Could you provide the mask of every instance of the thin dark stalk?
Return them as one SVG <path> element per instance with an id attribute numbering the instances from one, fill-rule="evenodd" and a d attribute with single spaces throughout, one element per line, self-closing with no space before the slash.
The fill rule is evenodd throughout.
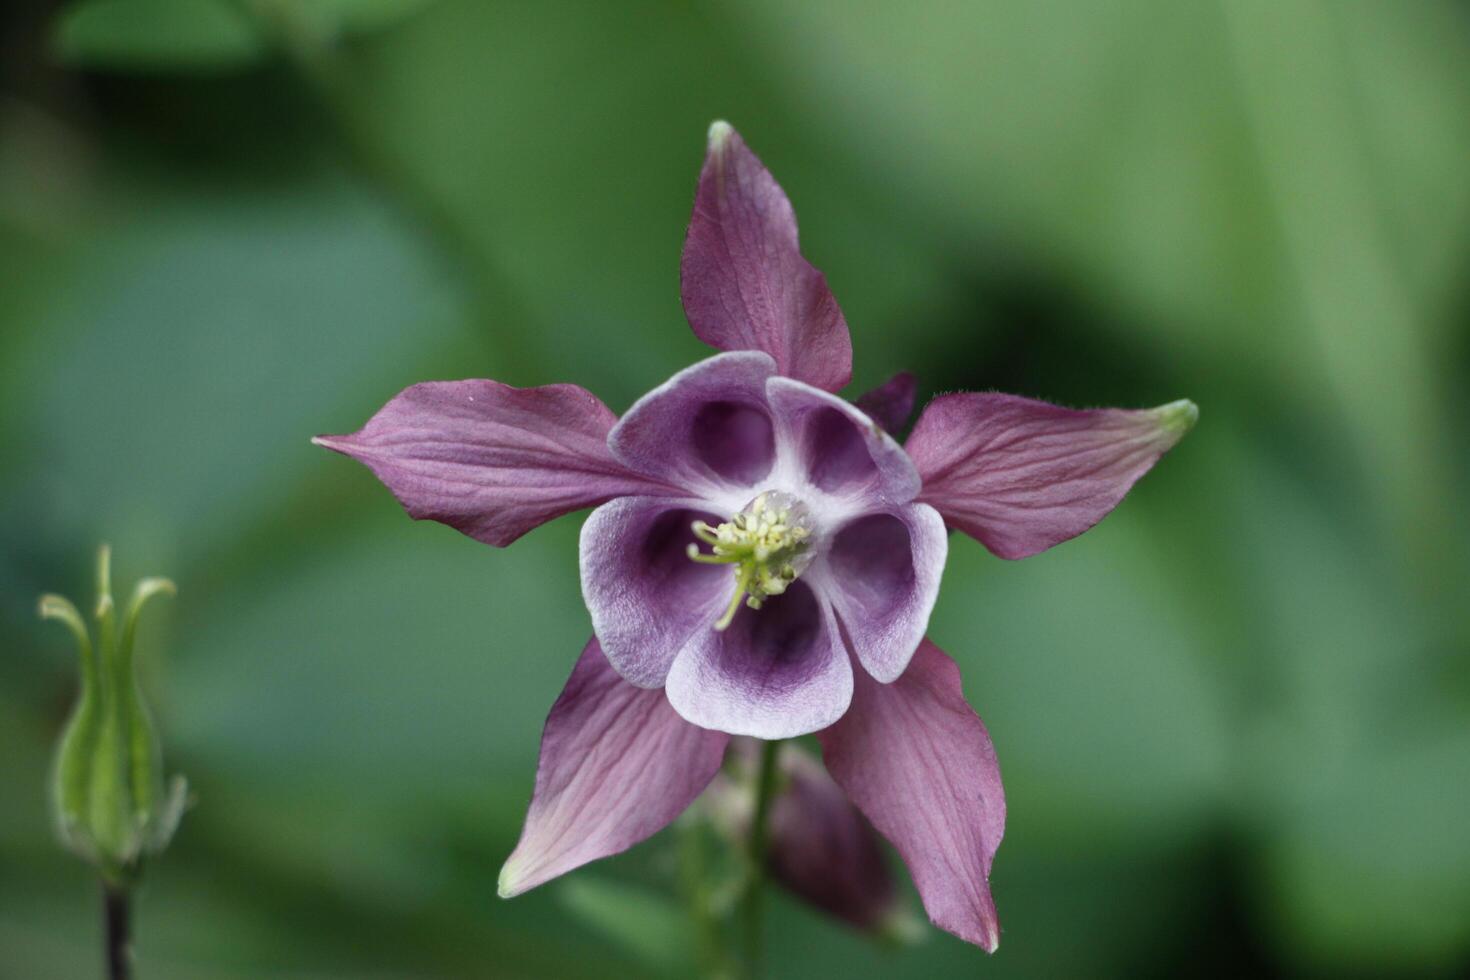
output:
<path id="1" fill-rule="evenodd" d="M 130 897 L 127 888 L 104 883 L 102 887 L 103 897 L 105 947 L 107 969 L 110 980 L 127 980 L 131 977 L 132 953 Z"/>
<path id="2" fill-rule="evenodd" d="M 741 919 L 744 935 L 744 963 L 747 976 L 753 978 L 761 975 L 764 955 L 763 896 L 766 873 L 766 860 L 769 838 L 769 815 L 777 780 L 777 764 L 780 742 L 764 740 L 755 785 L 755 799 L 747 848 L 748 876 L 741 902 Z"/>

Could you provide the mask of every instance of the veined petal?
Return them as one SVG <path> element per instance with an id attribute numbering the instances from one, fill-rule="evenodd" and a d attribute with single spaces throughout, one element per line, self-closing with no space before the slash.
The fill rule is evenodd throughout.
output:
<path id="1" fill-rule="evenodd" d="M 686 314 L 697 337 L 721 350 L 761 350 L 774 357 L 780 373 L 832 391 L 845 386 L 851 377 L 851 343 L 847 325 L 823 275 L 801 256 L 795 212 L 781 187 L 729 124 L 719 121 L 710 126 L 707 152 L 681 260 L 681 294 Z"/>
<path id="2" fill-rule="evenodd" d="M 730 567 L 691 562 L 686 548 L 697 541 L 690 527 L 696 519 L 716 524 L 724 518 L 693 508 L 689 503 L 660 498 L 624 497 L 604 504 L 590 515 L 582 527 L 580 568 L 583 595 L 598 638 L 610 663 L 627 681 L 642 687 L 662 687 L 674 658 L 697 630 L 710 631 L 728 603 L 732 586 Z"/>
<path id="3" fill-rule="evenodd" d="M 856 406 L 891 434 L 900 432 L 912 415 L 916 394 L 916 380 L 913 374 L 900 371 L 881 385 L 859 396 L 855 401 Z"/>
<path id="4" fill-rule="evenodd" d="M 903 505 L 920 492 L 921 478 L 902 447 L 870 418 L 844 400 L 802 382 L 783 377 L 771 377 L 766 383 L 766 393 L 774 412 L 783 454 L 789 453 L 807 481 L 829 495 L 864 499 L 870 506 Z"/>
<path id="5" fill-rule="evenodd" d="M 911 873 L 930 919 L 941 928 L 992 953 L 998 945 L 999 925 L 988 883 L 992 860 L 1004 831 L 1005 803 L 995 752 L 985 728 L 963 697 L 958 668 L 940 649 L 925 639 L 906 672 L 895 682 L 884 686 L 858 673 L 851 709 L 836 724 L 819 734 L 828 771 L 874 826 L 897 847 Z"/>
<path id="6" fill-rule="evenodd" d="M 888 512 L 874 512 L 855 519 L 835 531 L 823 563 L 817 571 L 823 595 L 832 603 L 852 651 L 869 674 L 882 683 L 892 682 L 902 674 L 923 638 L 938 592 L 947 554 L 948 537 L 942 517 L 928 505 L 914 504 Z"/>
<path id="7" fill-rule="evenodd" d="M 739 608 L 727 630 L 697 630 L 676 658 L 666 680 L 666 693 L 675 710 L 688 721 L 705 728 L 766 739 L 791 738 L 831 725 L 847 709 L 853 690 L 853 672 L 831 614 L 805 581 L 797 580 L 782 594 L 768 598 L 760 610 Z"/>
<path id="8" fill-rule="evenodd" d="M 935 507 L 949 524 L 971 535 L 1000 557 L 1014 559 L 1031 556 L 1087 530 L 1109 513 L 1142 475 L 1190 429 L 1199 414 L 1193 402 L 1181 401 L 1148 410 L 1074 410 L 1011 395 L 966 393 L 936 397 L 925 409 L 904 447 L 924 478 L 920 500 Z"/>
<path id="9" fill-rule="evenodd" d="M 694 492 L 724 497 L 734 490 L 732 512 L 747 502 L 752 493 L 744 493 L 767 477 L 775 461 L 774 427 L 765 394 L 765 382 L 777 369 L 770 356 L 755 350 L 719 354 L 685 369 L 638 400 L 612 428 L 607 440 L 612 455 L 635 471 Z"/>
<path id="10" fill-rule="evenodd" d="M 605 441 L 617 418 L 592 393 L 569 383 L 522 389 L 488 380 L 419 383 L 397 394 L 355 434 L 316 437 L 313 442 L 354 458 L 368 466 L 414 518 L 438 520 L 490 545 L 504 546 L 549 519 L 629 493 L 671 493 L 672 489 L 628 470 L 611 455 Z"/>
<path id="11" fill-rule="evenodd" d="M 661 691 L 641 689 L 628 684 L 611 668 L 595 638 L 588 643 L 548 717 L 543 734 L 535 788 L 520 841 L 500 872 L 499 894 L 510 898 L 593 860 L 621 852 L 665 827 L 699 795 L 718 771 L 729 736 L 691 726 L 674 712 Z"/>

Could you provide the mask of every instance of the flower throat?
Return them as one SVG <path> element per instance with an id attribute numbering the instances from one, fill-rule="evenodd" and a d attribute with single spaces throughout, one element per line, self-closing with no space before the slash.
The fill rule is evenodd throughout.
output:
<path id="1" fill-rule="evenodd" d="M 732 565 L 736 587 L 726 611 L 715 624 L 715 630 L 725 630 L 733 620 L 743 597 L 748 608 L 759 610 L 767 597 L 783 594 L 809 563 L 808 542 L 811 532 L 806 508 L 794 498 L 778 491 L 765 491 L 730 520 L 713 527 L 704 521 L 695 521 L 692 526 L 695 535 L 711 547 L 712 553 L 703 553 L 693 542 L 687 548 L 688 558 L 698 563 Z"/>

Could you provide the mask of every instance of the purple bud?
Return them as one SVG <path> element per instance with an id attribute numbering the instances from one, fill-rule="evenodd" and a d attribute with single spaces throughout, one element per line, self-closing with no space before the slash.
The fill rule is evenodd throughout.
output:
<path id="1" fill-rule="evenodd" d="M 773 880 L 817 908 L 865 932 L 909 941 L 922 934 L 921 923 L 911 914 L 900 897 L 888 865 L 880 838 L 814 756 L 791 742 L 780 745 L 778 789 L 769 814 L 767 870 Z M 756 740 L 741 738 L 731 741 L 732 772 L 713 785 L 708 798 L 717 821 L 727 831 L 742 837 L 749 832 L 750 796 L 746 783 L 754 777 L 760 747 Z"/>

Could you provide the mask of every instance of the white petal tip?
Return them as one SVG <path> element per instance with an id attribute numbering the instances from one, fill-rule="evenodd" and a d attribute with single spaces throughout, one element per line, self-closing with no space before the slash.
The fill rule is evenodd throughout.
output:
<path id="1" fill-rule="evenodd" d="M 725 120 L 716 120 L 710 124 L 707 137 L 709 150 L 714 151 L 722 149 L 734 131 L 733 127 Z"/>
<path id="2" fill-rule="evenodd" d="M 510 859 L 502 868 L 498 877 L 497 886 L 498 896 L 503 899 L 513 898 L 525 890 L 517 878 Z"/>
<path id="3" fill-rule="evenodd" d="M 1196 424 L 1199 414 L 1198 406 L 1190 400 L 1183 399 L 1154 408 L 1153 412 L 1158 418 L 1162 427 L 1182 437 L 1186 433 Z"/>
<path id="4" fill-rule="evenodd" d="M 897 681 L 902 675 L 909 662 L 905 661 L 900 665 L 889 663 L 878 665 L 877 669 L 865 663 L 861 664 L 862 669 L 874 680 L 881 684 L 887 685 Z"/>

